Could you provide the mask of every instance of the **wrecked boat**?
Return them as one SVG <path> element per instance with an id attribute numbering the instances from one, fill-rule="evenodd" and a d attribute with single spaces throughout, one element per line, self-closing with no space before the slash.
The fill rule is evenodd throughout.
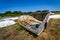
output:
<path id="1" fill-rule="evenodd" d="M 43 31 L 45 27 L 45 23 L 46 23 L 50 14 L 51 13 L 42 13 L 44 14 L 39 14 L 27 15 L 23 15 L 19 16 L 18 21 L 20 25 L 21 25 L 26 29 L 39 36 Z M 39 16 L 39 17 L 38 18 L 38 16 Z"/>

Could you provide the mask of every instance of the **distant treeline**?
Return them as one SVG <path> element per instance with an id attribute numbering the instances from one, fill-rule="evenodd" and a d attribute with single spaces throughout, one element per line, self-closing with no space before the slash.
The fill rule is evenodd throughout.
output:
<path id="1" fill-rule="evenodd" d="M 60 11 L 51 11 L 51 12 L 56 14 L 60 14 Z"/>
<path id="2" fill-rule="evenodd" d="M 7 16 L 19 16 L 25 14 L 38 14 L 42 13 L 40 14 L 47 13 L 50 11 L 48 10 L 41 10 L 43 11 L 37 10 L 39 11 L 31 12 L 24 12 L 18 11 L 10 12 L 12 11 L 7 11 L 4 13 L 0 13 L 1 18 L 2 17 Z M 50 12 L 56 13 L 60 13 L 60 11 L 52 11 Z"/>
<path id="3" fill-rule="evenodd" d="M 5 16 L 18 16 L 26 14 L 34 14 L 45 13 L 49 12 L 49 10 L 45 10 L 41 11 L 37 10 L 39 11 L 31 12 L 24 12 L 18 11 L 10 12 L 12 11 L 7 11 L 4 13 L 0 13 L 0 16 L 4 17 Z"/>

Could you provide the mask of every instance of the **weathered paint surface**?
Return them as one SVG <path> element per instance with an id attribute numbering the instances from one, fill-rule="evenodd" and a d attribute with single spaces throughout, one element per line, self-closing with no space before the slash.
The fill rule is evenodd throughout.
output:
<path id="1" fill-rule="evenodd" d="M 25 26 L 23 24 L 21 24 L 20 20 L 21 18 L 19 18 L 19 24 L 22 25 L 25 28 L 30 31 L 33 32 L 34 34 L 39 35 L 42 33 L 43 30 L 44 30 L 44 26 L 48 19 L 48 17 L 49 17 L 50 13 L 47 13 L 47 14 L 42 22 L 42 23 L 39 23 L 40 26 L 36 30 L 31 29 L 31 26 Z M 32 18 L 35 19 L 35 18 Z M 26 18 L 25 18 L 26 19 Z M 32 19 L 31 19 L 32 20 Z M 28 21 L 27 22 L 28 22 Z M 33 24 L 32 24 L 33 25 Z M 33 27 L 34 27 L 34 26 Z"/>

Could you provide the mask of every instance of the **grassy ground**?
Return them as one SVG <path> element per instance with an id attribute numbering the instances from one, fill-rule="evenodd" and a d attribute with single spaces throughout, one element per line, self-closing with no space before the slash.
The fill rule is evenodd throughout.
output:
<path id="1" fill-rule="evenodd" d="M 46 28 L 42 34 L 40 36 L 36 37 L 25 30 L 17 23 L 14 25 L 4 28 L 0 28 L 0 40 L 60 40 L 60 19 L 51 19 L 48 23 Z"/>

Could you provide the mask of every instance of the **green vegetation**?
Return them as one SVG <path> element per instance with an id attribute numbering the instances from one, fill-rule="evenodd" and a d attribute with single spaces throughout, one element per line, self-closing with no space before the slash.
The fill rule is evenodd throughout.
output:
<path id="1" fill-rule="evenodd" d="M 60 19 L 51 19 L 48 23 L 46 28 L 43 33 L 42 31 L 42 34 L 40 36 L 36 37 L 34 36 L 36 35 L 31 34 L 25 30 L 21 28 L 23 27 L 21 26 L 17 23 L 14 25 L 8 27 L 2 28 L 0 28 L 0 40 L 60 40 L 60 22 L 59 24 L 60 20 Z"/>
<path id="2" fill-rule="evenodd" d="M 0 40 L 60 40 L 60 25 L 59 21 L 60 23 L 60 19 L 51 19 L 48 23 L 46 28 L 43 33 L 42 31 L 42 34 L 40 36 L 36 37 L 34 37 L 36 36 L 32 34 L 23 29 L 22 26 L 18 24 L 18 22 L 14 25 L 8 26 L 10 27 L 0 28 Z M 0 20 L 2 17 L 13 16 L 19 16 L 25 14 L 35 14 L 39 13 L 37 14 L 41 13 L 43 15 L 42 13 L 46 13 L 50 11 L 47 10 L 39 11 L 39 10 L 35 12 L 27 12 L 15 11 L 14 12 L 8 11 L 3 14 L 0 14 Z M 59 15 L 60 12 L 52 11 L 53 13 L 57 14 L 58 13 Z"/>
<path id="3" fill-rule="evenodd" d="M 12 16 L 19 16 L 25 14 L 37 14 L 38 12 L 38 14 L 42 13 L 46 13 L 50 11 L 46 10 L 42 10 L 44 11 L 40 11 L 32 12 L 24 12 L 18 11 L 10 12 L 12 11 L 7 11 L 4 13 L 0 13 L 0 17 Z"/>
<path id="4" fill-rule="evenodd" d="M 22 26 L 17 23 L 16 24 L 17 27 L 16 30 L 23 30 Z"/>
<path id="5" fill-rule="evenodd" d="M 60 14 L 60 11 L 51 11 L 51 12 L 56 14 Z"/>
<path id="6" fill-rule="evenodd" d="M 39 14 L 48 13 L 50 11 L 48 10 L 41 10 L 43 11 L 38 10 L 34 12 L 24 12 L 18 11 L 10 12 L 12 11 L 7 11 L 4 13 L 0 13 L 0 19 L 1 17 L 12 16 L 19 16 L 25 14 Z M 60 14 L 60 11 L 51 11 L 51 12 L 56 14 Z"/>

